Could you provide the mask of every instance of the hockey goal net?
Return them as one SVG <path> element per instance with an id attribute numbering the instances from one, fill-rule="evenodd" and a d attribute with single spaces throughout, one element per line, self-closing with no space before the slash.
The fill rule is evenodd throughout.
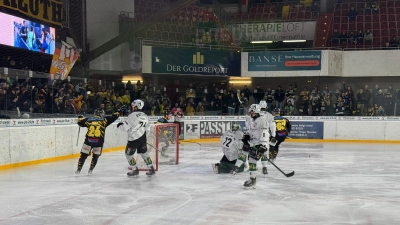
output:
<path id="1" fill-rule="evenodd" d="M 179 128 L 178 124 L 170 123 L 164 123 L 162 124 L 150 124 L 150 130 L 147 134 L 147 150 L 152 161 L 155 169 L 157 172 L 159 169 L 159 165 L 174 165 L 179 163 Z M 137 165 L 140 170 L 148 170 L 147 166 L 140 156 L 137 159 Z"/>

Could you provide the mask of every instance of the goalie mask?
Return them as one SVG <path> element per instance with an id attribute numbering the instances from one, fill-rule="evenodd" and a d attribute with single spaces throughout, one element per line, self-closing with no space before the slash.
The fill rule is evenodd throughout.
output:
<path id="1" fill-rule="evenodd" d="M 233 123 L 232 126 L 232 131 L 236 131 L 239 130 L 239 125 L 237 123 Z"/>
<path id="2" fill-rule="evenodd" d="M 144 105 L 144 102 L 142 100 L 138 99 L 136 100 L 134 100 L 131 104 L 132 107 L 134 107 L 132 108 L 137 107 L 138 111 L 139 110 L 143 109 Z"/>
<path id="3" fill-rule="evenodd" d="M 259 103 L 259 105 L 261 108 L 262 109 L 267 109 L 267 104 L 265 100 L 261 100 Z"/>
<path id="4" fill-rule="evenodd" d="M 103 109 L 99 108 L 94 111 L 94 116 L 97 117 L 104 117 L 105 113 Z"/>

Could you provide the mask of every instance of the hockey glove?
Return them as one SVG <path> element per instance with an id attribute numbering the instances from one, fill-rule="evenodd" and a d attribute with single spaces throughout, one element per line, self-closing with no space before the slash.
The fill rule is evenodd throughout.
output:
<path id="1" fill-rule="evenodd" d="M 271 146 L 275 146 L 277 141 L 275 137 L 271 137 L 270 140 L 270 144 Z"/>
<path id="2" fill-rule="evenodd" d="M 119 128 L 119 126 L 123 125 L 123 122 L 121 122 L 117 124 L 117 128 Z"/>
<path id="3" fill-rule="evenodd" d="M 249 141 L 250 141 L 250 135 L 246 134 L 243 136 L 243 137 L 242 141 L 246 143 Z"/>

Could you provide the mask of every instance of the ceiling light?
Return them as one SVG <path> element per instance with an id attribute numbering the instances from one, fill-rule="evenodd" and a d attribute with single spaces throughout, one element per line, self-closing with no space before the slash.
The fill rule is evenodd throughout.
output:
<path id="1" fill-rule="evenodd" d="M 252 44 L 258 44 L 269 43 L 273 43 L 273 41 L 251 41 Z"/>
<path id="2" fill-rule="evenodd" d="M 285 43 L 296 42 L 306 42 L 306 40 L 284 40 L 283 42 Z"/>
<path id="3" fill-rule="evenodd" d="M 250 80 L 232 80 L 228 82 L 231 84 L 250 84 L 253 82 Z"/>

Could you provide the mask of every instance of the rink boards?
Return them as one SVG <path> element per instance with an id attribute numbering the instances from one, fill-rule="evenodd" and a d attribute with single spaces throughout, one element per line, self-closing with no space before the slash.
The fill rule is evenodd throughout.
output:
<path id="1" fill-rule="evenodd" d="M 78 136 L 79 127 L 76 125 L 77 119 L 73 118 L 59 118 L 55 119 L 42 119 L 0 120 L 0 135 L 2 138 L 0 144 L 0 168 L 14 167 L 20 165 L 26 165 L 26 162 L 42 162 L 71 157 L 75 157 L 79 154 L 87 129 L 85 128 L 80 128 L 79 139 Z M 377 142 L 400 143 L 397 133 L 400 133 L 400 117 L 305 117 L 298 116 L 294 117 L 287 117 L 292 123 L 291 141 L 309 140 L 310 139 L 321 141 L 350 141 Z M 245 116 L 196 116 L 192 117 L 186 117 L 183 121 L 184 140 L 203 139 L 217 138 L 223 133 L 231 127 L 232 123 L 239 123 L 242 129 L 246 129 L 244 125 Z M 104 151 L 123 150 L 127 140 L 126 134 L 117 130 L 116 124 L 126 118 L 121 118 L 106 129 Z M 150 117 L 151 122 L 155 122 L 158 117 Z"/>

